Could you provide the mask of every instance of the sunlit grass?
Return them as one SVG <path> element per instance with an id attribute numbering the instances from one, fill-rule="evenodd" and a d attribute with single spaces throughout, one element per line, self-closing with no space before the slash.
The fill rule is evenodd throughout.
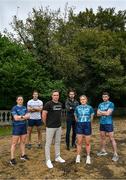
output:
<path id="1" fill-rule="evenodd" d="M 4 136 L 11 135 L 11 128 L 12 130 L 11 126 L 0 126 L 0 136 Z"/>

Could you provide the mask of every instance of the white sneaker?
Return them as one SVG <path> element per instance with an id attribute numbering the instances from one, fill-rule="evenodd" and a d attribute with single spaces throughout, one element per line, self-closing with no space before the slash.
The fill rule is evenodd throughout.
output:
<path id="1" fill-rule="evenodd" d="M 49 159 L 46 163 L 46 164 L 49 169 L 53 168 L 53 165 Z"/>
<path id="2" fill-rule="evenodd" d="M 80 155 L 77 155 L 76 159 L 76 163 L 80 163 Z"/>
<path id="3" fill-rule="evenodd" d="M 112 161 L 116 161 L 115 162 L 119 160 L 119 156 L 117 155 L 113 155 Z"/>
<path id="4" fill-rule="evenodd" d="M 59 156 L 56 158 L 55 159 L 56 162 L 64 163 L 66 161 Z"/>
<path id="5" fill-rule="evenodd" d="M 97 153 L 97 156 L 106 156 L 108 153 L 105 151 L 101 151 Z"/>
<path id="6" fill-rule="evenodd" d="M 89 155 L 88 155 L 86 160 L 86 164 L 91 164 L 91 159 Z"/>

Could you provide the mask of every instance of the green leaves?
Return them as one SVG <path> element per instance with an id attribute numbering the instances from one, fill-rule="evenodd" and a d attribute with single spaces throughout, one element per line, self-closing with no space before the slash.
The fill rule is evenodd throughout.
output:
<path id="1" fill-rule="evenodd" d="M 21 46 L 9 41 L 8 39 L 4 37 L 0 37 L 0 43 L 4 45 L 2 51 L 0 50 L 1 57 L 0 58 L 0 77 L 1 81 L 0 82 L 0 96 L 1 102 L 0 106 L 3 108 L 11 108 L 12 104 L 14 104 L 15 100 L 15 97 L 20 94 L 21 94 L 25 97 L 25 101 L 27 101 L 30 96 L 31 98 L 32 90 L 37 89 L 40 93 L 43 99 L 46 99 L 50 97 L 50 93 L 54 88 L 58 88 L 58 87 L 64 90 L 64 85 L 62 81 L 53 81 L 50 76 L 41 65 L 38 64 L 36 60 L 32 57 L 30 53 L 28 52 Z"/>
<path id="2" fill-rule="evenodd" d="M 62 99 L 65 99 L 66 90 L 70 87 L 75 88 L 79 94 L 86 94 L 91 97 L 92 102 L 95 106 L 97 103 L 95 97 L 97 97 L 104 91 L 109 91 L 112 95 L 114 99 L 121 103 L 126 92 L 126 33 L 125 29 L 126 25 L 126 11 L 120 11 L 116 12 L 114 8 L 108 8 L 104 9 L 99 6 L 97 12 L 94 13 L 93 9 L 87 9 L 84 11 L 77 14 L 71 9 L 66 12 L 64 16 L 60 13 L 60 9 L 54 12 L 47 8 L 45 10 L 41 8 L 38 10 L 33 9 L 32 15 L 29 15 L 25 23 L 15 17 L 12 25 L 18 37 L 14 43 L 11 43 L 15 40 L 12 38 L 10 42 L 6 37 L 0 39 L 0 44 L 1 48 L 0 53 L 0 65 L 1 89 L 2 93 L 6 92 L 6 97 L 9 91 L 12 94 L 23 92 L 27 98 L 31 93 L 32 89 L 38 89 L 41 93 L 42 97 L 46 100 L 49 98 L 51 90 L 57 88 L 62 91 Z"/>

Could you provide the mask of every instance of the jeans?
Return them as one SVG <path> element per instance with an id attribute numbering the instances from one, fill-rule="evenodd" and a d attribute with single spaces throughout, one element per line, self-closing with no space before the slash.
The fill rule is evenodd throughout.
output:
<path id="1" fill-rule="evenodd" d="M 66 121 L 67 128 L 66 129 L 66 144 L 69 148 L 70 144 L 70 137 L 71 127 L 72 129 L 72 147 L 75 143 L 76 137 L 76 121 L 72 119 L 68 118 Z"/>

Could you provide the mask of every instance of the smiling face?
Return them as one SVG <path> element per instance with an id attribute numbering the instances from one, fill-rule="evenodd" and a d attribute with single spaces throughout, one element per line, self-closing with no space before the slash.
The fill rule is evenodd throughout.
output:
<path id="1" fill-rule="evenodd" d="M 80 102 L 82 105 L 86 105 L 88 100 L 87 101 L 87 97 L 85 96 L 81 96 L 80 98 Z"/>
<path id="2" fill-rule="evenodd" d="M 17 101 L 16 99 L 17 105 L 22 106 L 23 104 L 23 98 L 24 97 L 21 96 L 17 97 Z"/>

